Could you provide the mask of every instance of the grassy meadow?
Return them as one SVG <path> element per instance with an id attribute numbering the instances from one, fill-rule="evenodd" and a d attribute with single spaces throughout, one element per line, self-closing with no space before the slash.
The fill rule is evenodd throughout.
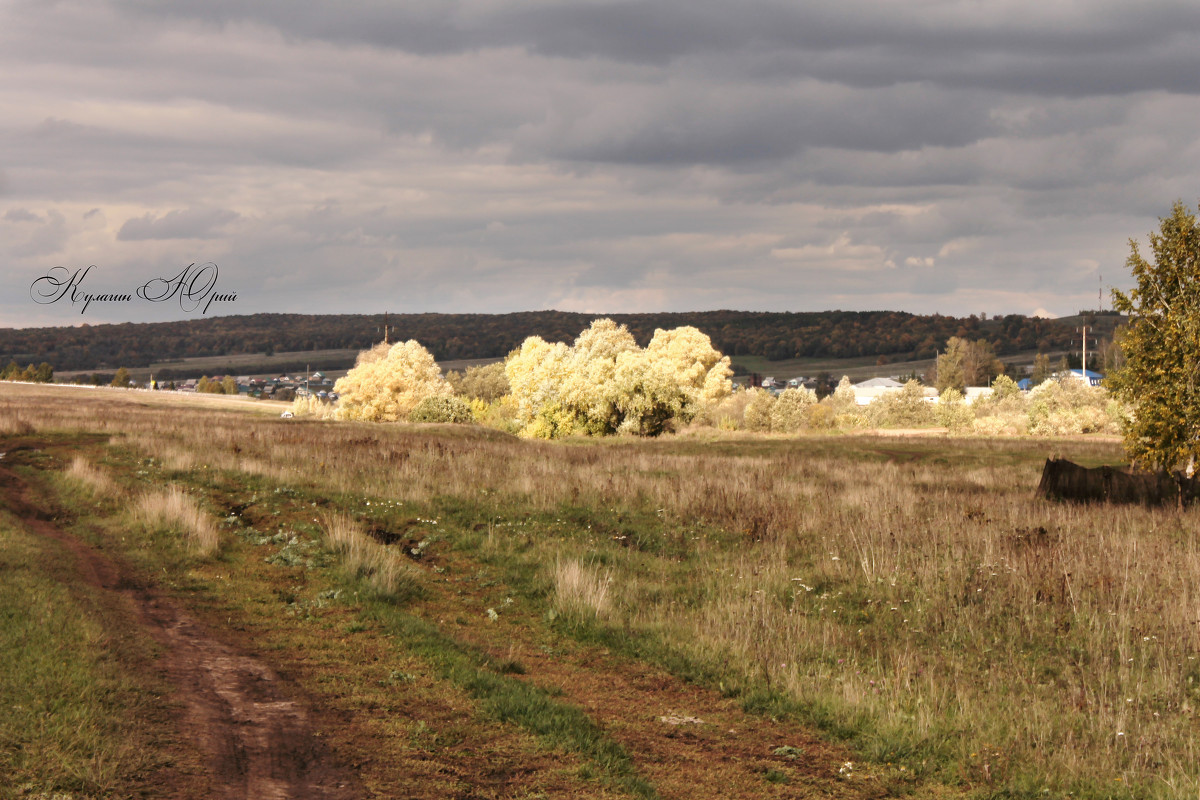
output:
<path id="1" fill-rule="evenodd" d="M 278 653 L 307 691 L 340 709 L 364 714 L 360 727 L 331 733 L 335 746 L 379 753 L 360 767 L 367 787 L 385 787 L 422 752 L 476 753 L 496 759 L 539 758 L 556 765 L 494 796 L 687 796 L 688 775 L 673 775 L 642 755 L 650 746 L 591 708 L 555 662 L 605 652 L 604 669 L 664 673 L 727 698 L 767 729 L 781 720 L 801 723 L 847 756 L 827 779 L 865 796 L 1159 798 L 1200 797 L 1200 551 L 1196 511 L 1056 504 L 1033 497 L 1043 460 L 1051 454 L 1091 465 L 1121 462 L 1120 443 L 1107 439 L 691 434 L 648 440 L 526 441 L 473 426 L 383 425 L 278 419 L 243 405 L 145 402 L 140 394 L 0 384 L 0 451 L 31 441 L 43 457 L 21 467 L 61 507 L 73 533 L 158 579 L 199 613 L 224 621 L 266 651 Z M 113 780 L 135 785 L 147 768 L 129 754 L 100 779 L 69 784 L 15 759 L 13 743 L 52 736 L 15 717 L 0 740 L 0 764 L 19 764 L 25 783 L 103 793 Z M 788 756 L 788 742 L 763 740 L 763 772 L 745 796 L 832 796 Z M 45 574 L 42 588 L 5 592 L 4 637 L 31 635 L 15 625 L 36 602 L 52 617 L 62 588 Z M 4 517 L 5 560 L 43 546 Z M 96 639 L 85 621 L 55 629 L 57 649 Z M 94 680 L 111 681 L 106 660 L 98 659 Z M 29 574 L 33 556 L 6 570 Z M 120 686 L 105 698 L 142 697 Z"/>

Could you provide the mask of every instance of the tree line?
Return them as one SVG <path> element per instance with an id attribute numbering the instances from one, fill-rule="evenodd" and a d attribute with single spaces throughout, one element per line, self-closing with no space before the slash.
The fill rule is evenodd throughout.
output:
<path id="1" fill-rule="evenodd" d="M 342 315 L 254 314 L 157 323 L 129 323 L 16 329 L 0 327 L 0 360 L 47 361 L 60 371 L 146 367 L 154 362 L 187 358 L 333 349 L 366 350 L 386 336 L 392 341 L 419 340 L 439 361 L 504 357 L 532 335 L 549 342 L 570 343 L 594 316 L 571 312 L 543 311 L 505 314 L 380 314 Z M 987 342 L 996 355 L 1035 350 L 1043 352 L 1068 348 L 1078 335 L 1070 323 L 1014 314 L 1001 317 L 924 315 L 887 311 L 759 312 L 723 311 L 608 315 L 618 324 L 625 325 L 640 347 L 648 345 L 656 330 L 692 326 L 708 335 L 717 349 L 732 357 L 759 356 L 769 359 L 878 357 L 886 361 L 932 359 L 951 337 Z"/>

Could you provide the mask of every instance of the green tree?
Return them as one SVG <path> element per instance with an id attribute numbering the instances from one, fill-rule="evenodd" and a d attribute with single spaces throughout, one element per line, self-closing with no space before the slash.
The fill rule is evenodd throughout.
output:
<path id="1" fill-rule="evenodd" d="M 130 377 L 128 369 L 124 367 L 119 367 L 111 382 L 111 386 L 124 388 L 128 388 L 130 383 Z"/>
<path id="2" fill-rule="evenodd" d="M 53 368 L 48 362 L 41 362 L 36 369 L 36 375 L 35 379 L 39 382 L 44 383 L 49 383 L 53 382 Z"/>
<path id="3" fill-rule="evenodd" d="M 1177 200 L 1170 215 L 1160 219 L 1159 232 L 1148 235 L 1153 260 L 1144 259 L 1137 241 L 1130 239 L 1131 252 L 1126 262 L 1137 284 L 1128 294 L 1113 290 L 1113 309 L 1131 315 L 1122 342 L 1126 364 L 1107 377 L 1108 387 L 1134 409 L 1123 439 L 1127 453 L 1134 463 L 1170 470 L 1200 456 L 1200 230 L 1194 213 Z"/>
<path id="4" fill-rule="evenodd" d="M 15 360 L 9 361 L 9 363 L 0 374 L 0 379 L 5 380 L 14 380 L 18 378 L 21 373 L 21 369 Z"/>
<path id="5" fill-rule="evenodd" d="M 1053 373 L 1049 356 L 1039 352 L 1035 357 L 1031 379 L 1031 383 L 1034 387 L 1051 378 Z"/>
<path id="6" fill-rule="evenodd" d="M 464 374 L 452 371 L 446 374 L 446 379 L 452 386 L 456 394 L 467 400 L 479 399 L 491 404 L 510 393 L 509 382 L 505 372 L 505 363 L 501 361 L 487 365 L 467 367 Z"/>
<path id="7" fill-rule="evenodd" d="M 937 358 L 935 384 L 940 391 L 950 388 L 962 390 L 967 386 L 988 386 L 994 377 L 1003 371 L 1003 365 L 996 357 L 992 346 L 988 341 L 980 339 L 973 342 L 961 337 L 951 337 L 947 342 L 946 352 Z"/>
<path id="8" fill-rule="evenodd" d="M 409 416 L 409 421 L 417 423 L 447 423 L 468 424 L 474 421 L 470 406 L 461 397 L 438 395 L 425 397 L 414 408 Z"/>
<path id="9" fill-rule="evenodd" d="M 958 337 L 952 337 L 948 340 L 946 351 L 938 356 L 936 363 L 935 385 L 940 393 L 950 389 L 955 389 L 961 392 L 967 384 L 963 369 L 966 352 L 969 342 Z"/>
<path id="10" fill-rule="evenodd" d="M 238 390 L 237 384 L 235 378 L 231 376 L 225 376 L 221 383 L 221 387 L 224 393 L 228 395 L 238 395 Z"/>

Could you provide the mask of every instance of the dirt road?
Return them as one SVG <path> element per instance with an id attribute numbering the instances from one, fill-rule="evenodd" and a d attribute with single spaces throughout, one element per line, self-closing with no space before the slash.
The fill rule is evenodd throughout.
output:
<path id="1" fill-rule="evenodd" d="M 227 800 L 354 800 L 365 796 L 352 774 L 332 763 L 312 728 L 308 706 L 267 664 L 221 641 L 171 601 L 149 587 L 132 583 L 117 562 L 60 529 L 26 482 L 0 461 L 0 500 L 31 534 L 56 540 L 72 555 L 80 579 L 93 587 L 122 595 L 130 624 L 142 626 L 165 650 L 160 664 L 175 690 L 175 699 L 184 709 L 180 732 L 184 740 L 193 742 L 206 754 L 209 776 L 207 796 Z"/>

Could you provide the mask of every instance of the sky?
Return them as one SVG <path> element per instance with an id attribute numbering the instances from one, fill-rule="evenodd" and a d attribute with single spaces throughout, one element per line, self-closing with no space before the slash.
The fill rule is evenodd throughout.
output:
<path id="1" fill-rule="evenodd" d="M 899 310 L 917 313 L 1065 315 L 1110 304 L 1109 288 L 1128 286 L 1129 238 L 1145 239 L 1178 198 L 1195 207 L 1200 190 L 1200 3 L 1145 0 L 794 0 L 790 2 L 465 0 L 348 0 L 334 4 L 217 0 L 0 1 L 0 327 L 153 320 L 250 313 L 503 312 L 552 309 L 598 313 L 705 310 Z"/>

